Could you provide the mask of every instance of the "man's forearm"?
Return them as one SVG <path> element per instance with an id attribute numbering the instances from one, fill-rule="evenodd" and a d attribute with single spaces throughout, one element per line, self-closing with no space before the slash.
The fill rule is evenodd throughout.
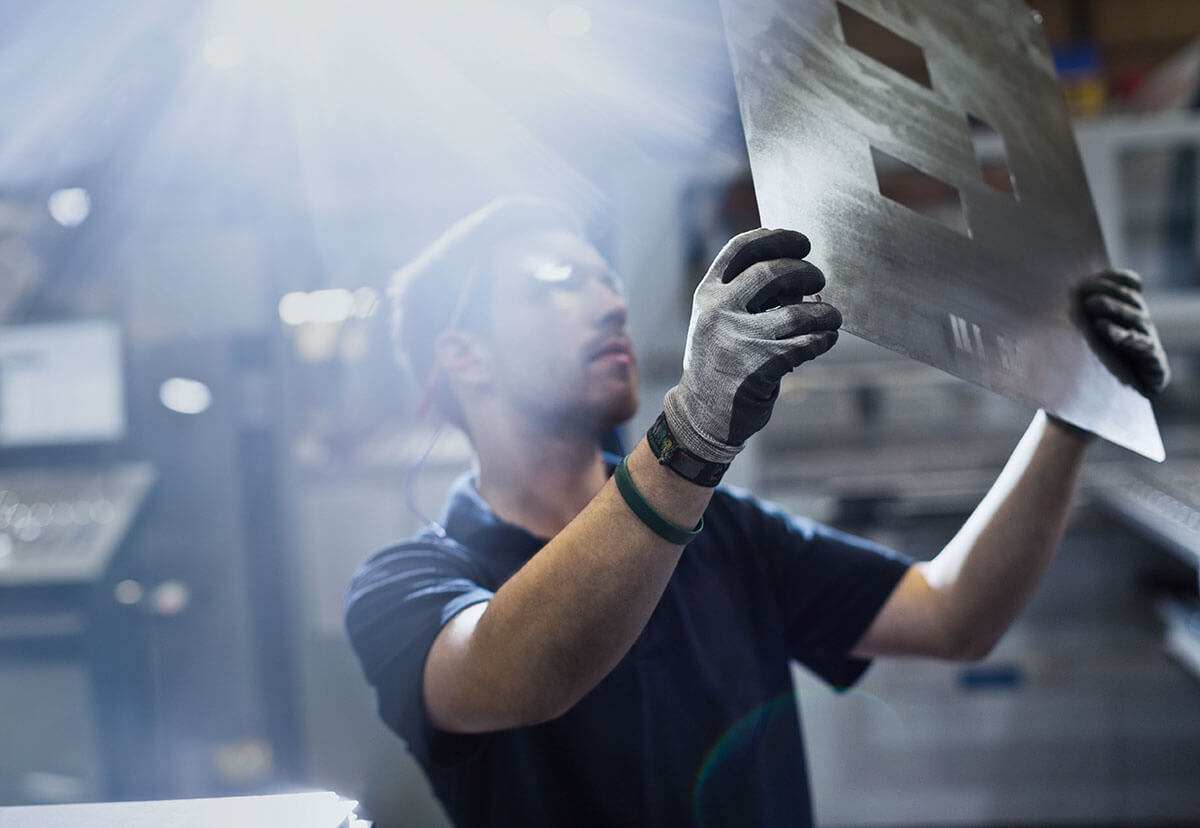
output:
<path id="1" fill-rule="evenodd" d="M 940 616 L 962 658 L 979 658 L 988 653 L 1030 598 L 1059 545 L 1076 493 L 1081 466 L 1091 437 L 1039 411 L 990 491 L 955 537 L 933 561 L 919 565 L 938 598 Z"/>
<path id="2" fill-rule="evenodd" d="M 425 677 L 426 704 L 436 726 L 460 732 L 478 732 L 530 724 L 560 716 L 610 672 L 634 643 L 656 606 L 679 559 L 682 548 L 657 536 L 634 515 L 610 479 L 587 507 L 501 587 L 483 610 L 467 609 L 441 632 L 427 661 Z M 632 478 L 643 495 L 664 517 L 680 526 L 691 527 L 697 524 L 713 491 L 687 482 L 658 463 L 643 439 L 627 460 Z"/>

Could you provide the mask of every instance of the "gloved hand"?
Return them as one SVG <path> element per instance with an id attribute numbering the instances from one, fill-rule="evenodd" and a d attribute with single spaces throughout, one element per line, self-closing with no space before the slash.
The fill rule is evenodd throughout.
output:
<path id="1" fill-rule="evenodd" d="M 1129 367 L 1136 377 L 1141 391 L 1147 397 L 1158 396 L 1167 386 L 1170 379 L 1169 365 L 1157 331 L 1142 297 L 1142 284 L 1139 276 L 1131 270 L 1110 269 L 1090 278 L 1079 287 L 1083 309 L 1097 335 L 1123 363 Z"/>
<path id="2" fill-rule="evenodd" d="M 842 315 L 828 303 L 801 301 L 824 287 L 824 276 L 814 265 L 802 260 L 811 251 L 808 239 L 796 231 L 759 229 L 735 236 L 720 252 L 695 292 L 681 379 L 665 396 L 664 409 L 670 430 L 682 448 L 710 462 L 729 463 L 741 449 L 746 439 L 767 423 L 778 395 L 780 379 L 795 367 L 827 351 L 836 341 Z"/>

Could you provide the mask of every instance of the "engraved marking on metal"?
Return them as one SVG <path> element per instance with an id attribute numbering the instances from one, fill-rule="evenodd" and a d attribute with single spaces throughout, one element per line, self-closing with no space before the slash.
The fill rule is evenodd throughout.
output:
<path id="1" fill-rule="evenodd" d="M 997 348 L 1002 368 L 1006 371 L 1019 371 L 1023 370 L 1022 359 L 1019 344 L 1004 337 L 998 335 L 996 338 Z"/>
<path id="2" fill-rule="evenodd" d="M 951 325 L 953 332 L 956 347 L 960 350 L 969 353 L 973 351 L 966 320 L 954 314 L 949 314 Z"/>
<path id="3" fill-rule="evenodd" d="M 801 230 L 813 241 L 812 259 L 829 280 L 822 296 L 842 311 L 846 331 L 1052 413 L 1146 456 L 1162 460 L 1163 448 L 1152 411 L 1125 368 L 1089 342 L 1074 291 L 1079 282 L 1110 264 L 1044 34 L 1022 0 L 844 0 L 721 0 L 762 224 Z M 970 237 L 903 208 L 881 194 L 873 148 L 957 190 Z M 853 31 L 855 12 L 919 48 L 930 83 L 918 84 L 846 42 L 844 28 Z M 968 113 L 1001 133 L 1008 170 L 1019 185 L 1019 199 L 985 183 L 968 124 Z"/>
<path id="4" fill-rule="evenodd" d="M 1002 335 L 985 330 L 978 324 L 952 313 L 948 315 L 954 346 L 960 352 L 982 359 L 990 359 L 994 353 L 1004 371 L 1020 371 L 1023 367 L 1019 345 Z"/>

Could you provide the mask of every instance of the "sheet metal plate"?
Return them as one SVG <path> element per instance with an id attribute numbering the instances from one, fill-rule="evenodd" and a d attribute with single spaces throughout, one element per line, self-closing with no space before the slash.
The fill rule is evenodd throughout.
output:
<path id="1" fill-rule="evenodd" d="M 1147 457 L 1161 461 L 1165 453 L 1150 404 L 1132 385 L 1123 370 L 1090 342 L 1073 296 L 1076 284 L 1109 263 L 1065 106 L 1041 26 L 1021 0 L 950 2 L 943 0 L 851 0 L 844 4 L 923 49 L 931 86 L 914 81 L 845 43 L 836 0 L 721 0 L 762 224 L 800 230 L 814 242 L 811 258 L 830 279 L 823 296 L 842 310 L 847 331 L 990 389 L 1034 405 Z M 880 195 L 872 147 L 958 189 L 968 229 L 962 233 Z M 1017 191 L 1016 198 L 985 185 L 968 124 L 968 112 L 1000 132 Z"/>

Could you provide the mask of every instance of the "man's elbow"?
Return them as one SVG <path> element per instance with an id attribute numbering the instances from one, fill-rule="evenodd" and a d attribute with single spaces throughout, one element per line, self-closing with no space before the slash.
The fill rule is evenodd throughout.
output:
<path id="1" fill-rule="evenodd" d="M 515 692 L 503 715 L 507 723 L 502 729 L 533 726 L 555 720 L 569 712 L 580 701 L 580 696 L 559 689 L 555 691 L 531 693 L 527 690 Z"/>
<path id="2" fill-rule="evenodd" d="M 999 636 L 975 629 L 964 628 L 953 632 L 947 638 L 943 658 L 950 661 L 970 663 L 980 661 L 987 657 L 994 649 L 999 640 Z"/>
<path id="3" fill-rule="evenodd" d="M 446 732 L 472 734 L 500 731 L 543 724 L 565 715 L 580 700 L 575 695 L 561 692 L 547 692 L 546 688 L 515 687 L 508 682 L 480 682 L 473 693 L 460 687 L 456 693 L 438 695 L 425 688 L 426 711 L 435 727 Z"/>

